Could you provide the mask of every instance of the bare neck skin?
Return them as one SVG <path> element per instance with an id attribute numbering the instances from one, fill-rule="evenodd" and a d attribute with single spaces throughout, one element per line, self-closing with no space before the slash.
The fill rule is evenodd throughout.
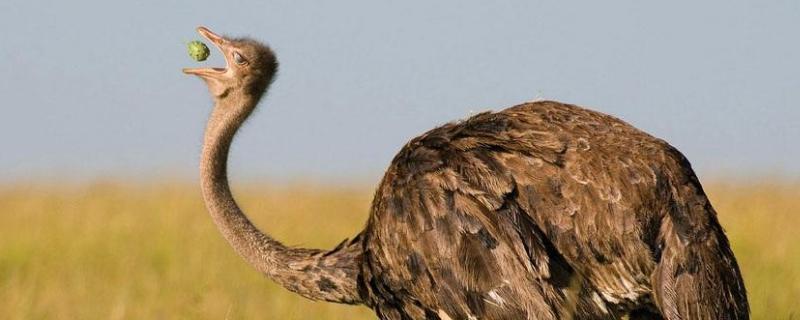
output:
<path id="1" fill-rule="evenodd" d="M 206 127 L 200 168 L 202 192 L 207 209 L 221 233 L 239 255 L 258 270 L 285 288 L 311 299 L 353 304 L 362 302 L 355 285 L 358 272 L 359 247 L 355 241 L 346 243 L 329 252 L 313 249 L 288 248 L 261 231 L 246 217 L 232 196 L 227 177 L 227 158 L 230 146 L 237 131 L 255 107 L 260 97 L 254 97 L 234 89 L 221 97 L 216 97 L 215 105 Z"/>
<path id="2" fill-rule="evenodd" d="M 283 246 L 258 230 L 243 213 L 233 198 L 229 186 L 227 176 L 227 157 L 229 149 L 236 132 L 252 109 L 253 102 L 240 99 L 222 99 L 217 101 L 208 121 L 205 133 L 200 166 L 201 186 L 207 209 L 226 240 L 234 247 L 239 254 L 260 271 L 268 274 L 275 271 L 270 266 L 275 264 L 275 256 L 272 249 L 282 248 Z M 251 104 L 237 112 L 237 107 L 231 104 Z"/>

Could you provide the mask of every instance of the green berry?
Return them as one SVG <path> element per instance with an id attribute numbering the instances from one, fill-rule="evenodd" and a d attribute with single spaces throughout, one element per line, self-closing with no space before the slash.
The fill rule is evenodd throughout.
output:
<path id="1" fill-rule="evenodd" d="M 203 42 L 199 41 L 192 41 L 188 43 L 188 52 L 191 58 L 197 61 L 205 61 L 208 57 L 210 55 L 210 51 L 208 47 Z"/>

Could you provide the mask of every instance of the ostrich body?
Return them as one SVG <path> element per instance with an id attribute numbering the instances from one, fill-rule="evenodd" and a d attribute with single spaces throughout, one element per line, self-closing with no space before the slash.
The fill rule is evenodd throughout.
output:
<path id="1" fill-rule="evenodd" d="M 201 184 L 206 207 L 224 237 L 245 260 L 280 285 L 309 299 L 367 305 L 382 319 L 617 319 L 621 317 L 659 319 L 747 319 L 749 314 L 745 290 L 738 266 L 714 211 L 688 161 L 674 147 L 611 116 L 575 106 L 549 101 L 526 103 L 500 111 L 477 114 L 465 120 L 438 127 L 408 142 L 392 161 L 377 190 L 365 230 L 329 251 L 287 247 L 256 228 L 239 208 L 229 189 L 226 172 L 227 154 L 236 131 L 249 116 L 274 77 L 278 64 L 270 48 L 252 40 L 224 38 L 202 27 L 197 30 L 220 49 L 227 62 L 227 68 L 184 69 L 185 73 L 198 75 L 206 82 L 215 102 L 206 130 L 201 163 Z"/>

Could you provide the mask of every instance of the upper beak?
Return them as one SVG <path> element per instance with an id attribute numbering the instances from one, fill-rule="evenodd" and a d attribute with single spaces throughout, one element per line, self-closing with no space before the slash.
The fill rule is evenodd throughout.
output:
<path id="1" fill-rule="evenodd" d="M 201 26 L 197 28 L 198 33 L 199 33 L 204 37 L 213 43 L 218 47 L 225 45 L 229 42 L 221 36 L 216 34 L 207 28 L 202 26 Z"/>
<path id="2" fill-rule="evenodd" d="M 226 52 L 228 47 L 229 41 L 223 37 L 214 33 L 206 27 L 201 26 L 196 29 L 201 35 L 217 47 L 223 54 L 223 56 L 227 57 Z M 205 78 L 223 75 L 227 70 L 227 66 L 224 68 L 184 68 L 183 71 L 186 74 L 193 74 Z M 227 58 L 226 59 L 225 58 L 227 64 Z"/>

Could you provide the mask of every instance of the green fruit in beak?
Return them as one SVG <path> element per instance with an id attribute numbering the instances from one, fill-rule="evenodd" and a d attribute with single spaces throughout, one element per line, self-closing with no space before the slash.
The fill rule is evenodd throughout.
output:
<path id="1" fill-rule="evenodd" d="M 188 52 L 191 58 L 192 58 L 196 61 L 204 61 L 208 58 L 210 54 L 210 50 L 203 42 L 199 41 L 192 41 L 188 43 Z"/>

